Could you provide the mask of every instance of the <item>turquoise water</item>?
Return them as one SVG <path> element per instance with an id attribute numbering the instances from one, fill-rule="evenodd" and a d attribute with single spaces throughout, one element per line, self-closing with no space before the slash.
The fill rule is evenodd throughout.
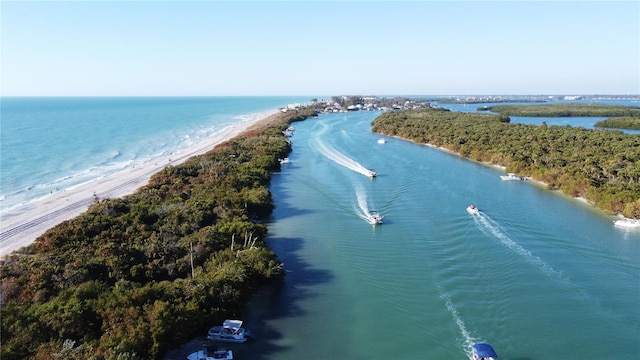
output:
<path id="1" fill-rule="evenodd" d="M 233 347 L 240 359 L 466 359 L 470 343 L 483 340 L 493 344 L 501 359 L 539 360 L 599 358 L 604 359 L 637 359 L 640 354 L 640 232 L 614 228 L 612 218 L 578 201 L 544 189 L 532 182 L 502 182 L 499 177 L 503 172 L 427 147 L 388 137 L 386 145 L 377 144 L 379 136 L 370 132 L 370 124 L 377 113 L 360 112 L 344 114 L 330 114 L 296 124 L 291 163 L 273 177 L 271 188 L 277 205 L 270 227 L 269 244 L 284 262 L 287 273 L 284 283 L 258 295 L 248 310 L 247 325 L 257 337 L 254 342 Z M 384 225 L 372 226 L 360 216 L 368 210 L 378 210 L 384 217 Z M 361 167 L 375 169 L 379 176 L 372 180 L 360 173 Z M 473 202 L 482 210 L 479 216 L 468 215 L 465 208 Z"/>
<path id="2" fill-rule="evenodd" d="M 24 203 L 57 191 L 132 167 L 138 164 L 165 156 L 203 140 L 230 125 L 250 121 L 256 116 L 292 103 L 304 103 L 310 100 L 306 97 L 252 97 L 134 98 L 9 98 L 5 97 L 0 100 L 0 207 L 3 213 Z"/>
<path id="3" fill-rule="evenodd" d="M 573 199 L 545 190 L 531 182 L 500 182 L 502 172 L 434 149 L 391 138 L 383 146 L 376 142 L 381 137 L 369 131 L 376 112 L 330 114 L 294 124 L 292 162 L 273 176 L 271 188 L 277 206 L 270 223 L 269 243 L 284 263 L 288 274 L 281 285 L 263 290 L 249 307 L 245 325 L 257 335 L 254 342 L 232 346 L 240 359 L 466 359 L 469 343 L 484 340 L 494 345 L 501 359 L 540 360 L 597 358 L 604 359 L 637 359 L 640 355 L 640 232 L 613 228 L 611 218 Z M 308 101 L 308 98 L 103 98 L 1 99 L 0 170 L 2 209 L 66 187 L 172 153 L 224 127 L 287 104 Z M 385 223 L 374 228 L 361 217 L 369 210 L 380 211 Z M 475 218 L 464 210 L 472 202 L 483 211 Z M 380 175 L 372 180 L 362 174 L 363 168 L 374 168 Z"/>

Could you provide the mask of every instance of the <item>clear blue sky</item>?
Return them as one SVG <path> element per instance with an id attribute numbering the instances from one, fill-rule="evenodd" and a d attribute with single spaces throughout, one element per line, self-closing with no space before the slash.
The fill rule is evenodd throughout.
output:
<path id="1" fill-rule="evenodd" d="M 493 1 L 399 1 L 231 2 L 205 1 L 184 2 L 114 1 L 86 2 L 31 2 L 3 0 L 0 4 L 1 20 L 1 96 L 77 96 L 306 95 L 451 95 L 474 94 L 640 94 L 640 1 Z"/>

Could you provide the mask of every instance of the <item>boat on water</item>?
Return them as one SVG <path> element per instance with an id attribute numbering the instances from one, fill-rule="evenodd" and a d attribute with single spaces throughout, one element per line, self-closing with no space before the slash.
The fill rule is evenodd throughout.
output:
<path id="1" fill-rule="evenodd" d="M 381 138 L 378 140 L 377 139 L 378 144 L 385 144 L 387 141 L 385 139 Z"/>
<path id="2" fill-rule="evenodd" d="M 228 319 L 224 321 L 222 326 L 214 326 L 209 329 L 207 337 L 208 340 L 219 342 L 242 343 L 246 342 L 251 335 L 247 330 L 242 327 L 243 321 L 241 320 L 230 320 Z"/>
<path id="3" fill-rule="evenodd" d="M 233 360 L 233 354 L 232 350 L 221 350 L 214 346 L 210 346 L 205 349 L 192 353 L 187 356 L 187 360 L 214 360 L 212 359 L 221 360 Z"/>
<path id="4" fill-rule="evenodd" d="M 479 210 L 475 205 L 471 204 L 466 208 L 467 212 L 468 212 L 473 215 L 479 214 Z"/>
<path id="5" fill-rule="evenodd" d="M 494 360 L 498 358 L 498 356 L 490 344 L 484 343 L 477 343 L 472 345 L 472 360 Z"/>
<path id="6" fill-rule="evenodd" d="M 513 173 L 509 173 L 506 175 L 502 175 L 500 176 L 501 180 L 506 181 L 525 180 L 525 178 L 517 175 Z"/>
<path id="7" fill-rule="evenodd" d="M 383 223 L 382 216 L 376 211 L 370 211 L 367 219 L 370 224 L 374 225 L 381 224 Z"/>
<path id="8" fill-rule="evenodd" d="M 626 218 L 622 219 L 613 221 L 614 225 L 618 227 L 629 228 L 639 228 L 640 230 L 640 220 L 636 219 Z"/>
<path id="9" fill-rule="evenodd" d="M 377 174 L 374 170 L 370 169 L 367 169 L 367 176 L 369 176 L 370 178 L 374 178 L 378 175 Z"/>
<path id="10" fill-rule="evenodd" d="M 292 137 L 294 134 L 295 128 L 293 127 L 289 127 L 283 131 L 283 134 L 287 137 Z"/>
<path id="11" fill-rule="evenodd" d="M 284 157 L 286 158 L 279 159 L 280 164 L 287 164 L 291 163 L 291 161 L 288 157 Z"/>

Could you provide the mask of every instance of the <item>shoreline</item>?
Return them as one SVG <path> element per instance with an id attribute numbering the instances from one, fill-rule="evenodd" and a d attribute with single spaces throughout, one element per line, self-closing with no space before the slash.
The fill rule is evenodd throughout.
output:
<path id="1" fill-rule="evenodd" d="M 578 196 L 571 196 L 566 194 L 559 190 L 548 189 L 548 184 L 542 181 L 534 179 L 530 177 L 526 177 L 525 180 L 531 182 L 535 185 L 543 188 L 548 191 L 555 192 L 563 196 L 581 203 L 599 211 L 604 215 L 610 216 L 601 209 L 598 209 L 593 203 L 589 202 L 586 198 Z M 495 169 L 506 170 L 506 166 L 490 163 L 477 161 L 463 156 L 451 150 L 431 144 L 427 143 L 423 143 L 421 144 L 450 154 L 467 160 L 472 161 L 485 166 L 495 168 Z M 613 216 L 615 216 L 624 219 L 626 218 L 621 215 L 617 214 Z M 403 138 L 397 137 L 399 139 L 411 141 Z"/>
<path id="2" fill-rule="evenodd" d="M 131 194 L 141 187 L 147 184 L 151 176 L 170 165 L 179 165 L 192 157 L 206 153 L 221 143 L 231 139 L 259 124 L 271 121 L 270 118 L 279 113 L 278 109 L 253 115 L 251 120 L 226 127 L 202 141 L 190 147 L 127 169 L 74 186 L 31 201 L 8 212 L 2 216 L 0 227 L 0 258 L 4 257 L 15 251 L 32 243 L 41 235 L 58 224 L 71 219 L 86 211 L 95 199 L 118 198 Z"/>

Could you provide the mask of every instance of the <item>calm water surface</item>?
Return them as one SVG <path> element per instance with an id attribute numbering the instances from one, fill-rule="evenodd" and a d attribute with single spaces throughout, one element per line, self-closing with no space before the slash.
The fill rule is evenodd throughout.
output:
<path id="1" fill-rule="evenodd" d="M 259 294 L 249 309 L 247 324 L 257 336 L 254 342 L 233 347 L 240 359 L 467 359 L 469 344 L 484 340 L 494 345 L 501 359 L 540 360 L 597 358 L 604 359 L 637 359 L 640 354 L 640 231 L 626 231 L 613 227 L 612 218 L 578 201 L 544 189 L 532 182 L 502 182 L 498 176 L 504 172 L 453 156 L 439 150 L 391 138 L 383 145 L 376 143 L 380 136 L 370 132 L 370 123 L 378 113 L 362 112 L 343 114 L 330 114 L 296 124 L 291 163 L 274 175 L 271 188 L 277 205 L 270 227 L 269 244 L 284 262 L 287 274 L 283 284 Z M 372 226 L 362 218 L 368 210 L 378 210 L 384 217 L 384 225 Z M 482 210 L 478 216 L 469 215 L 465 208 L 473 202 Z M 372 180 L 361 173 L 363 167 L 376 169 L 378 177 Z"/>

